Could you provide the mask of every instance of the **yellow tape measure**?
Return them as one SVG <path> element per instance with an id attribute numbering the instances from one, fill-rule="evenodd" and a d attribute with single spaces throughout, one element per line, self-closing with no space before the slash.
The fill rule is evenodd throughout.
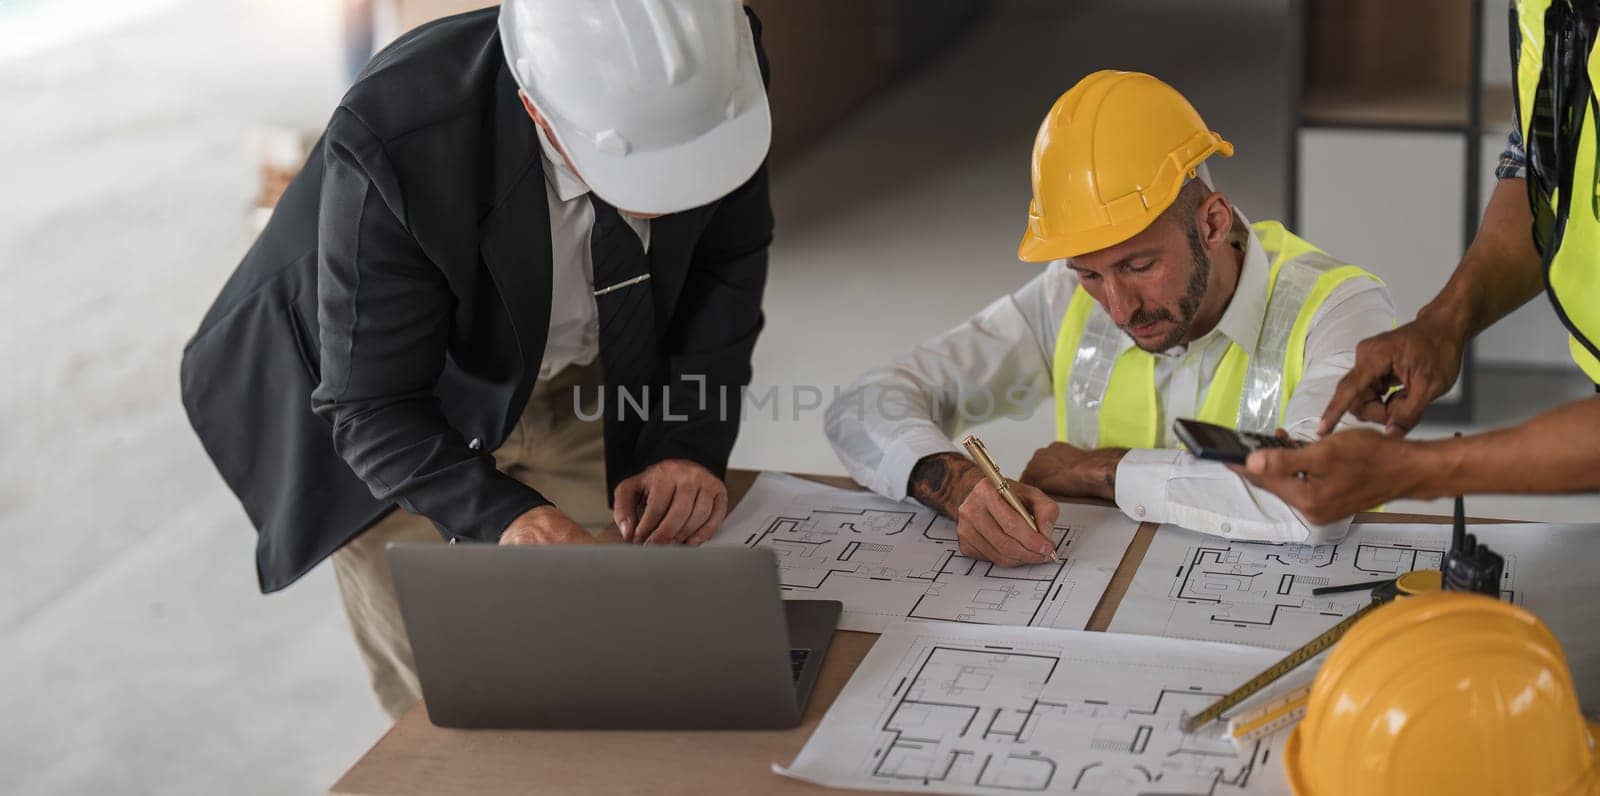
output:
<path id="1" fill-rule="evenodd" d="M 1254 695 L 1337 643 L 1348 630 L 1369 613 L 1387 602 L 1384 586 L 1374 589 L 1374 600 L 1302 646 L 1289 653 L 1279 661 L 1195 715 L 1184 717 L 1179 724 L 1187 734 L 1220 717 L 1223 713 Z M 1436 570 L 1417 570 L 1400 575 L 1394 582 L 1394 596 L 1404 596 L 1441 590 L 1441 573 Z"/>
<path id="2" fill-rule="evenodd" d="M 1228 721 L 1227 735 L 1238 744 L 1247 743 L 1275 732 L 1300 720 L 1305 714 L 1311 687 L 1309 683 L 1293 689 L 1257 709 L 1245 711 Z"/>

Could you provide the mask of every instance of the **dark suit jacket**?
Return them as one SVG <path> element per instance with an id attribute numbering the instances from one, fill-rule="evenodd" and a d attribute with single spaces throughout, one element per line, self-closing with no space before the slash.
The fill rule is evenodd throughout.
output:
<path id="1" fill-rule="evenodd" d="M 303 170 L 289 186 L 270 222 L 221 291 L 184 353 L 180 378 L 185 408 L 209 455 L 259 531 L 256 566 L 264 592 L 285 587 L 396 505 L 428 517 L 450 538 L 493 541 L 518 514 L 549 502 L 536 491 L 497 471 L 490 456 L 521 414 L 536 378 L 548 331 L 552 266 L 546 191 L 536 134 L 504 62 L 494 8 L 445 19 L 416 30 L 378 55 L 340 104 Z M 607 475 L 611 485 L 659 460 L 686 457 L 722 476 L 738 428 L 738 395 L 750 377 L 750 356 L 763 319 L 760 309 L 772 223 L 765 165 L 749 181 L 716 203 L 653 220 L 649 258 L 663 368 L 649 382 L 674 387 L 670 408 L 654 400 L 650 419 L 619 428 L 613 394 L 607 400 Z M 699 383 L 684 378 L 702 376 L 713 399 L 701 406 Z M 732 395 L 723 414 L 718 389 Z"/>

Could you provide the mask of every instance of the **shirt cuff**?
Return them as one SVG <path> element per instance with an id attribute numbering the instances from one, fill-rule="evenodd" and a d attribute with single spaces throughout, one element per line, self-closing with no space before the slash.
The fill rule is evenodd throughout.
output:
<path id="1" fill-rule="evenodd" d="M 1166 488 L 1174 466 L 1183 452 L 1176 449 L 1129 449 L 1118 464 L 1115 481 L 1115 503 L 1128 517 L 1143 522 L 1165 522 L 1167 514 Z"/>
<path id="2" fill-rule="evenodd" d="M 946 452 L 960 454 L 960 450 L 947 436 L 933 428 L 913 428 L 902 431 L 885 454 L 874 476 L 875 483 L 867 484 L 869 489 L 897 501 L 905 500 L 908 495 L 908 482 L 912 471 L 918 461 L 927 456 Z"/>
<path id="3" fill-rule="evenodd" d="M 1269 494 L 1256 492 L 1246 483 L 1219 463 L 1196 460 L 1178 449 L 1130 449 L 1118 466 L 1116 482 L 1116 504 L 1127 516 L 1138 521 L 1174 525 L 1189 530 L 1245 541 L 1318 544 L 1338 542 L 1349 530 L 1350 518 L 1319 526 L 1308 526 L 1298 514 Z M 1272 506 L 1262 506 L 1261 500 L 1272 501 Z"/>

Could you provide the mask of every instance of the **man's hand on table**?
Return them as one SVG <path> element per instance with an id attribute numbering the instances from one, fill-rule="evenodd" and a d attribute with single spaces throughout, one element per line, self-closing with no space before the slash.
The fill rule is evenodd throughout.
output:
<path id="1" fill-rule="evenodd" d="M 957 521 L 957 533 L 960 552 L 970 558 L 986 560 L 1008 567 L 1042 563 L 1049 560 L 1054 545 L 1045 532 L 1035 532 L 984 476 L 972 461 L 952 452 L 926 456 L 913 468 L 909 492 L 912 497 Z M 1060 510 L 1054 501 L 1034 487 L 1012 481 L 1009 488 L 1031 512 L 1040 530 L 1053 528 Z"/>
<path id="2" fill-rule="evenodd" d="M 553 505 L 545 505 L 530 510 L 517 517 L 502 533 L 499 543 L 503 545 L 530 544 L 589 544 L 597 541 L 588 531 L 569 518 Z"/>
<path id="3" fill-rule="evenodd" d="M 1034 453 L 1021 477 L 1022 482 L 1052 494 L 1073 497 L 1092 497 L 1110 501 L 1115 501 L 1115 483 L 1117 468 L 1128 449 L 1122 448 L 1083 449 L 1063 442 L 1054 442 Z"/>
<path id="4" fill-rule="evenodd" d="M 700 544 L 710 539 L 726 516 L 728 508 L 726 485 L 702 465 L 684 459 L 668 459 L 657 463 L 620 483 L 614 495 L 614 520 L 624 540 L 636 544 Z"/>

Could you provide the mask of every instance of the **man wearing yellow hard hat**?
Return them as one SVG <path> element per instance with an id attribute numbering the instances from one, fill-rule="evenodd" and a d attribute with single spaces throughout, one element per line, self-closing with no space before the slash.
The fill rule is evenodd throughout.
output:
<path id="1" fill-rule="evenodd" d="M 1309 523 L 1282 501 L 1215 463 L 1198 461 L 1175 449 L 1172 420 L 1192 417 L 1249 431 L 1287 430 L 1309 438 L 1338 381 L 1354 361 L 1357 341 L 1394 327 L 1394 308 L 1382 283 L 1358 267 L 1342 264 L 1270 220 L 1253 225 L 1210 182 L 1204 160 L 1234 151 L 1175 89 L 1147 74 L 1101 70 L 1061 95 L 1039 129 L 1032 157 L 1033 202 L 1019 253 L 1024 261 L 1049 263 L 1030 283 L 888 365 L 863 375 L 829 407 L 824 426 L 834 449 L 856 480 L 893 499 L 912 496 L 956 519 L 964 553 L 1006 564 L 1036 563 L 1048 556 L 1050 546 L 1019 517 L 950 441 L 967 426 L 998 415 L 1025 416 L 1053 394 L 1058 440 L 1035 453 L 1016 491 L 1045 528 L 1057 510 L 1043 492 L 1109 498 L 1131 517 L 1249 540 L 1313 542 L 1342 538 L 1349 518 Z"/>
<path id="2" fill-rule="evenodd" d="M 1357 363 L 1326 408 L 1322 432 L 1327 435 L 1346 412 L 1385 425 L 1388 432 L 1337 433 L 1300 450 L 1251 457 L 1249 477 L 1315 519 L 1400 497 L 1430 498 L 1465 493 L 1555 493 L 1600 490 L 1600 397 L 1571 402 L 1516 426 L 1455 439 L 1420 441 L 1402 439 L 1432 401 L 1449 390 L 1459 375 L 1466 341 L 1543 292 L 1570 333 L 1569 352 L 1584 375 L 1600 385 L 1600 162 L 1596 88 L 1600 80 L 1600 3 L 1593 0 L 1514 0 L 1512 52 L 1517 124 L 1497 172 L 1499 179 L 1474 240 L 1448 283 L 1413 321 L 1362 344 Z"/>

